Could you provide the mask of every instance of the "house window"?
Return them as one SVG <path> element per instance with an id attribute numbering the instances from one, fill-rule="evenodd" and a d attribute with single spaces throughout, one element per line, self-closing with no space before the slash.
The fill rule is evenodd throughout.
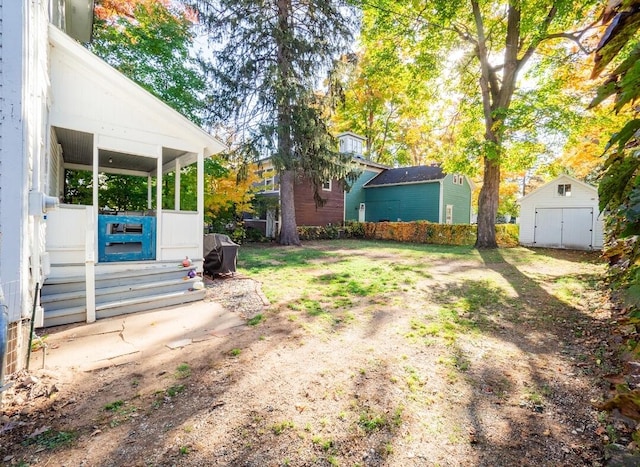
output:
<path id="1" fill-rule="evenodd" d="M 331 191 L 332 189 L 332 187 L 331 180 L 323 182 L 322 186 L 322 190 L 325 191 Z"/>
<path id="2" fill-rule="evenodd" d="M 453 176 L 453 184 L 458 184 L 458 176 L 459 175 L 455 174 Z"/>
<path id="3" fill-rule="evenodd" d="M 571 195 L 571 184 L 559 184 L 558 187 L 558 195 L 561 196 L 566 197 L 570 197 Z"/>
<path id="4" fill-rule="evenodd" d="M 448 224 L 452 224 L 453 222 L 453 205 L 446 205 L 446 214 L 445 223 Z"/>

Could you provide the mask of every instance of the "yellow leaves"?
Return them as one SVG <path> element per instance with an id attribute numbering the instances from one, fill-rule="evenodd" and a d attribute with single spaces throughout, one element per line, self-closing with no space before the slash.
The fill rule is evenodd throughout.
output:
<path id="1" fill-rule="evenodd" d="M 209 214 L 214 216 L 231 208 L 238 214 L 252 211 L 252 207 L 251 203 L 254 196 L 253 185 L 259 179 L 253 171 L 249 171 L 247 177 L 240 180 L 238 176 L 239 170 L 230 170 L 227 174 L 219 178 L 208 176 L 205 181 L 205 207 Z"/>

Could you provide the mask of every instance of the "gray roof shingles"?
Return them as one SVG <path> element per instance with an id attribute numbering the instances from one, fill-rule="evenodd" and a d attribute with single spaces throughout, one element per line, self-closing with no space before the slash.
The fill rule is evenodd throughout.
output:
<path id="1" fill-rule="evenodd" d="M 385 170 L 368 182 L 365 186 L 368 187 L 409 183 L 431 182 L 443 179 L 446 175 L 440 166 L 434 165 L 422 166 L 404 167 Z"/>

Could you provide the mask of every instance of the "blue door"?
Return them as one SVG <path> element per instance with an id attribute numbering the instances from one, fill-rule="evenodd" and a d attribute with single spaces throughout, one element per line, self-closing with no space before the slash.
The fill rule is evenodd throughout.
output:
<path id="1" fill-rule="evenodd" d="M 124 216 L 98 215 L 98 262 L 155 260 L 156 248 L 156 218 L 152 216 Z"/>

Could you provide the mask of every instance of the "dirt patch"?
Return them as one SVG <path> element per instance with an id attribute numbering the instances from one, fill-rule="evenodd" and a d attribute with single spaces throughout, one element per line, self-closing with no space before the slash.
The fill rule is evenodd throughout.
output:
<path id="1" fill-rule="evenodd" d="M 419 271 L 410 282 L 378 295 L 352 297 L 347 311 L 332 313 L 299 312 L 284 298 L 267 307 L 258 281 L 240 275 L 208 282 L 209 298 L 252 319 L 263 314 L 263 319 L 220 338 L 165 352 L 157 358 L 91 372 L 78 372 L 65 376 L 44 371 L 15 375 L 15 386 L 5 396 L 0 434 L 0 460 L 7 465 L 231 465 L 254 466 L 361 465 L 372 466 L 481 465 L 604 465 L 603 442 L 609 434 L 603 416 L 591 404 L 603 400 L 609 387 L 601 378 L 617 365 L 609 337 L 610 311 L 597 283 L 605 268 L 594 255 L 566 252 L 540 252 L 520 262 L 517 251 L 503 257 L 429 257 L 427 267 L 419 257 L 398 258 L 383 251 L 359 250 L 358 255 L 370 254 Z M 332 253 L 330 242 L 311 245 Z"/>

